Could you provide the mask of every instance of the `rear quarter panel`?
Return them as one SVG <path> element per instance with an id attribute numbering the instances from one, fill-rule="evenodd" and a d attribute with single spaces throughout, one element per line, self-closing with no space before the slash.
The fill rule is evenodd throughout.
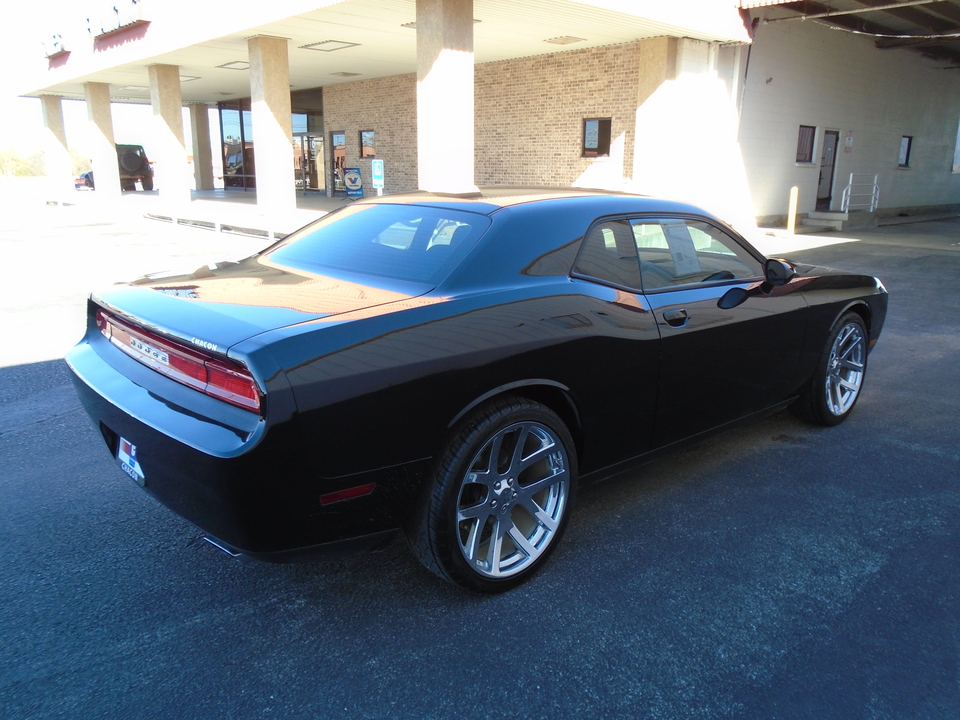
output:
<path id="1" fill-rule="evenodd" d="M 646 451 L 651 440 L 657 385 L 659 335 L 651 312 L 637 297 L 617 290 L 566 278 L 545 278 L 530 286 L 474 295 L 353 322 L 311 322 L 291 335 L 279 330 L 269 346 L 285 368 L 296 398 L 303 444 L 310 448 L 316 472 L 325 477 L 336 477 L 432 458 L 445 447 L 454 420 L 478 398 L 514 383 L 546 383 L 565 390 L 577 411 L 577 426 L 571 429 L 581 442 L 580 462 L 583 473 Z"/>

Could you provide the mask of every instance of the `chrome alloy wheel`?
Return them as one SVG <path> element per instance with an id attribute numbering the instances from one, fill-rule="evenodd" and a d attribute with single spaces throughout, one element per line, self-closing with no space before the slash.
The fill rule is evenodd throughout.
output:
<path id="1" fill-rule="evenodd" d="M 460 487 L 457 503 L 457 524 L 460 552 L 475 572 L 489 578 L 505 578 L 521 572 L 537 561 L 555 537 L 566 509 L 570 488 L 569 460 L 562 442 L 548 426 L 535 422 L 521 422 L 503 428 L 487 441 L 471 462 Z"/>
<path id="2" fill-rule="evenodd" d="M 862 328 L 858 323 L 848 322 L 837 335 L 830 350 L 825 381 L 825 397 L 827 409 L 835 416 L 842 416 L 851 408 L 861 390 L 865 367 L 866 343 Z"/>

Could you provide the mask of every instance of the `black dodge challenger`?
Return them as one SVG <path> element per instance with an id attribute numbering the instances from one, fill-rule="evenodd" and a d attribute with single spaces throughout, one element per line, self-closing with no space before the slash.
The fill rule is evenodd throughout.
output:
<path id="1" fill-rule="evenodd" d="M 218 547 L 238 557 L 287 562 L 375 547 L 402 529 L 417 557 L 437 575 L 465 587 L 490 592 L 508 589 L 532 576 L 557 546 L 573 508 L 578 483 L 609 477 L 689 440 L 790 405 L 806 420 L 832 426 L 850 415 L 862 388 L 868 356 L 884 325 L 888 294 L 879 279 L 764 257 L 725 224 L 692 205 L 600 191 L 491 187 L 469 196 L 414 193 L 367 199 L 336 211 L 245 260 L 202 267 L 189 275 L 148 276 L 90 296 L 86 337 L 66 356 L 81 400 L 123 471 L 158 500 L 200 527 Z"/>

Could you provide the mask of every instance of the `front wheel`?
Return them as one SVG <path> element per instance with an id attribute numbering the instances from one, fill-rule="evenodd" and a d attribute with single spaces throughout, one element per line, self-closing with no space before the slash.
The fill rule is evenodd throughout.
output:
<path id="1" fill-rule="evenodd" d="M 442 578 L 466 588 L 484 592 L 500 592 L 519 585 L 540 569 L 557 545 L 566 526 L 574 498 L 576 481 L 576 456 L 571 436 L 561 419 L 547 407 L 524 398 L 508 397 L 490 401 L 457 430 L 438 466 L 434 482 L 408 535 L 414 552 L 427 567 Z"/>
<path id="2" fill-rule="evenodd" d="M 849 415 L 859 397 L 865 375 L 867 362 L 867 333 L 862 317 L 853 311 L 841 316 L 832 328 L 814 375 L 792 408 L 799 417 L 814 423 L 829 426 L 840 424 Z"/>

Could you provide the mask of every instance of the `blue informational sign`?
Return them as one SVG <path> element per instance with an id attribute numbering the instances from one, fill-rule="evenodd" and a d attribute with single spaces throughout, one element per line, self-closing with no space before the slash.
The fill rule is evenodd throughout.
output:
<path id="1" fill-rule="evenodd" d="M 374 159 L 372 162 L 372 185 L 374 189 L 380 189 L 384 188 L 384 161 L 381 159 Z"/>
<path id="2" fill-rule="evenodd" d="M 344 168 L 344 182 L 346 189 L 346 193 L 348 197 L 364 197 L 361 172 L 360 168 Z"/>

